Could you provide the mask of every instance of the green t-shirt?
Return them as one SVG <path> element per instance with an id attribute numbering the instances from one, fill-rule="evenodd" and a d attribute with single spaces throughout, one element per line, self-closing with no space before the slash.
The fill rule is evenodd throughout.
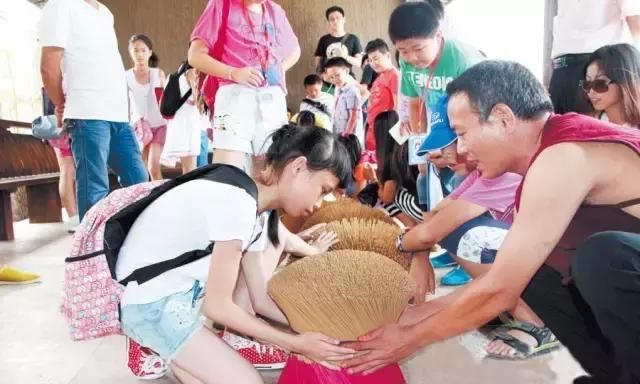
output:
<path id="1" fill-rule="evenodd" d="M 483 58 L 481 53 L 476 49 L 470 46 L 455 40 L 445 40 L 445 42 L 441 57 L 430 83 L 429 88 L 425 102 L 427 111 L 432 110 L 440 98 L 446 94 L 446 87 L 449 83 L 462 74 L 465 70 L 478 62 Z M 426 83 L 429 79 L 430 73 L 429 68 L 421 69 L 413 66 L 401 59 L 400 64 L 402 77 L 401 88 L 402 95 L 412 98 L 416 98 L 424 96 L 426 92 Z"/>

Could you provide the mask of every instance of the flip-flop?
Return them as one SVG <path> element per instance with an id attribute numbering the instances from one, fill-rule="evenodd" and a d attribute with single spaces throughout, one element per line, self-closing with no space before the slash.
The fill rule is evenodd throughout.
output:
<path id="1" fill-rule="evenodd" d="M 515 354 L 506 355 L 487 353 L 488 358 L 503 360 L 525 360 L 530 358 L 548 353 L 559 348 L 562 345 L 548 327 L 538 327 L 530 323 L 514 320 L 497 328 L 493 333 L 492 341 L 500 340 L 514 350 Z M 518 330 L 532 336 L 537 341 L 537 346 L 533 347 L 508 333 L 509 330 Z"/>

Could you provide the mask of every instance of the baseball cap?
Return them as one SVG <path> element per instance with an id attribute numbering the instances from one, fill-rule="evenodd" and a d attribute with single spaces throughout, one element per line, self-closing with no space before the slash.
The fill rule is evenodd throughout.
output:
<path id="1" fill-rule="evenodd" d="M 449 97 L 446 95 L 439 99 L 434 109 L 431 113 L 431 126 L 429 134 L 420 147 L 417 152 L 417 156 L 422 156 L 429 152 L 439 150 L 448 146 L 457 140 L 457 136 L 450 125 L 447 113 L 447 109 Z"/>

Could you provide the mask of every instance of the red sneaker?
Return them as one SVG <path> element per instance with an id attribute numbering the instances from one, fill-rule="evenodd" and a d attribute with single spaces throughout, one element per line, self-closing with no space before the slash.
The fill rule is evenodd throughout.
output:
<path id="1" fill-rule="evenodd" d="M 288 357 L 288 353 L 282 349 L 274 345 L 266 343 L 260 343 L 237 335 L 228 331 L 223 332 L 222 339 L 247 360 L 258 370 L 275 370 L 283 368 Z"/>
<path id="2" fill-rule="evenodd" d="M 166 362 L 152 350 L 146 347 L 143 347 L 132 339 L 127 337 L 128 366 L 134 376 L 141 380 L 152 380 L 160 378 L 166 375 L 168 370 Z"/>

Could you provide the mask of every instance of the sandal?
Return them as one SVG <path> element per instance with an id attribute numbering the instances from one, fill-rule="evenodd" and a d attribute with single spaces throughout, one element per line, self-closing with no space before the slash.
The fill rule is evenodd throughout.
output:
<path id="1" fill-rule="evenodd" d="M 548 327 L 538 327 L 530 323 L 514 320 L 497 328 L 494 332 L 491 341 L 500 340 L 515 351 L 509 355 L 501 355 L 487 352 L 487 357 L 494 359 L 505 360 L 525 360 L 537 356 L 548 353 L 559 348 L 562 345 Z M 533 337 L 537 343 L 536 347 L 531 346 L 508 333 L 511 330 L 519 330 Z"/>

